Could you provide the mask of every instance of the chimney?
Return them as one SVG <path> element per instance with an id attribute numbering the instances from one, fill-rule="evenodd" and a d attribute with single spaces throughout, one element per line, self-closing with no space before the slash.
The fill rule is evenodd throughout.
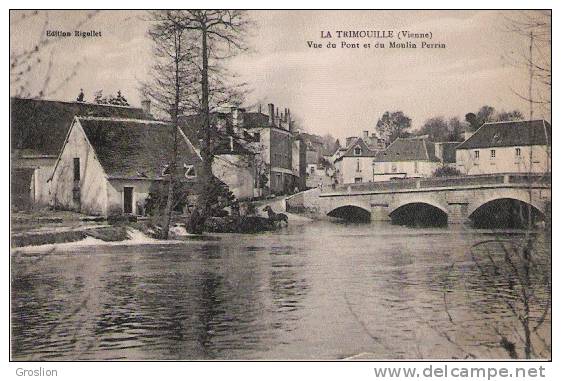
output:
<path id="1" fill-rule="evenodd" d="M 436 142 L 435 144 L 434 142 L 435 152 L 435 156 L 441 161 L 443 161 L 443 143 Z"/>
<path id="2" fill-rule="evenodd" d="M 290 124 L 291 120 L 290 114 L 290 110 L 288 107 L 287 110 L 287 120 Z"/>
<path id="3" fill-rule="evenodd" d="M 369 137 L 369 132 L 367 131 L 363 131 L 363 140 L 367 141 Z"/>
<path id="4" fill-rule="evenodd" d="M 145 114 L 150 115 L 151 115 L 150 111 L 151 107 L 151 102 L 149 99 L 145 99 L 141 101 L 141 106 Z"/>
<path id="5" fill-rule="evenodd" d="M 258 113 L 261 113 L 262 111 L 262 107 L 260 103 L 258 106 Z"/>
<path id="6" fill-rule="evenodd" d="M 346 148 L 349 148 L 352 144 L 356 138 L 357 137 L 347 137 L 346 140 Z"/>
<path id="7" fill-rule="evenodd" d="M 233 107 L 231 108 L 232 120 L 232 126 L 234 130 L 234 132 L 238 133 L 240 128 L 243 127 L 244 119 L 244 115 L 245 109 L 237 107 Z"/>
<path id="8" fill-rule="evenodd" d="M 270 103 L 269 102 L 268 107 L 269 125 L 273 125 L 274 123 L 274 104 Z"/>

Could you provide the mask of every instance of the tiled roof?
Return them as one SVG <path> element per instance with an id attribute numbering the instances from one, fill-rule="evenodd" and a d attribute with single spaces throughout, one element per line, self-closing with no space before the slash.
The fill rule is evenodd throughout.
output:
<path id="1" fill-rule="evenodd" d="M 414 161 L 439 161 L 435 154 L 435 148 L 433 143 L 423 138 L 398 138 L 393 142 L 384 150 L 379 152 L 376 156 L 376 162 L 382 162 Z"/>
<path id="2" fill-rule="evenodd" d="M 224 125 L 218 136 L 212 137 L 216 141 L 214 154 L 240 154 L 245 155 L 254 153 L 248 147 L 254 140 L 253 135 L 243 131 L 243 135 L 237 136 L 234 134 L 232 124 L 232 117 L 231 113 L 213 113 L 210 115 L 211 123 L 217 123 L 220 119 Z M 202 123 L 202 118 L 198 115 L 190 115 L 179 117 L 179 125 L 182 130 L 195 147 L 200 148 L 200 135 Z M 249 113 L 244 113 L 244 124 L 243 128 L 246 128 L 246 115 Z M 233 151 L 231 150 L 230 137 L 233 137 Z"/>
<path id="3" fill-rule="evenodd" d="M 472 136 L 458 146 L 457 149 L 464 149 L 519 146 L 538 145 L 544 145 L 551 144 L 551 125 L 547 121 L 541 120 L 533 120 L 531 121 L 515 121 L 488 123 L 483 124 Z"/>
<path id="4" fill-rule="evenodd" d="M 107 105 L 101 105 L 92 103 L 70 102 L 15 98 L 10 98 L 11 150 L 34 150 L 37 154 L 57 156 L 63 145 L 68 131 L 75 116 L 99 116 L 128 118 L 151 119 L 141 108 Z"/>
<path id="5" fill-rule="evenodd" d="M 173 126 L 167 123 L 151 120 L 121 119 L 109 118 L 84 118 L 77 118 L 94 150 L 104 170 L 109 177 L 124 178 L 146 178 L 153 179 L 162 177 L 162 173 L 166 166 L 171 162 L 173 150 Z M 182 134 L 178 133 L 178 164 L 196 165 L 200 164 L 200 158 L 192 146 L 183 138 Z"/>
<path id="6" fill-rule="evenodd" d="M 377 153 L 376 151 L 371 149 L 363 140 L 362 138 L 355 138 L 346 150 L 340 157 L 335 160 L 338 161 L 345 157 L 376 157 Z M 360 146 L 361 150 L 361 154 L 359 155 L 355 154 L 355 148 Z"/>

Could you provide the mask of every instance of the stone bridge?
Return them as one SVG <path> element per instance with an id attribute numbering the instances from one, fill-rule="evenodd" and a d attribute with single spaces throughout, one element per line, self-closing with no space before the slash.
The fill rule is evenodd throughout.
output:
<path id="1" fill-rule="evenodd" d="M 340 217 L 346 213 L 374 220 L 390 220 L 397 212 L 413 205 L 422 206 L 437 215 L 439 210 L 448 223 L 462 223 L 467 221 L 480 209 L 498 200 L 517 200 L 532 206 L 537 214 L 545 215 L 547 206 L 551 199 L 551 175 L 507 174 L 480 175 L 457 177 L 435 178 L 416 178 L 370 183 L 346 184 L 333 188 L 314 189 L 294 195 L 286 200 L 287 211 L 306 211 L 322 215 Z"/>

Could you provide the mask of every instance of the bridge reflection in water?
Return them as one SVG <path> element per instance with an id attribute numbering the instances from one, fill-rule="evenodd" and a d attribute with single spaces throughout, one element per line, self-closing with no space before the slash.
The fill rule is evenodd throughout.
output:
<path id="1" fill-rule="evenodd" d="M 287 211 L 306 211 L 356 222 L 371 221 L 391 221 L 396 224 L 415 226 L 439 226 L 458 223 L 470 223 L 478 227 L 524 227 L 529 222 L 543 221 L 551 203 L 551 174 L 504 173 L 500 174 L 438 178 L 413 178 L 380 182 L 353 184 L 344 184 L 332 189 L 315 189 L 295 195 L 287 199 Z"/>

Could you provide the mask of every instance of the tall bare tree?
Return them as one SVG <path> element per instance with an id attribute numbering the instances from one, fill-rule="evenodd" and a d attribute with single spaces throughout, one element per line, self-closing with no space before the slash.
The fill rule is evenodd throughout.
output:
<path id="1" fill-rule="evenodd" d="M 170 118 L 172 127 L 171 133 L 173 137 L 173 147 L 170 147 L 171 153 L 171 159 L 167 169 L 168 182 L 167 199 L 163 217 L 162 238 L 168 238 L 174 203 L 174 189 L 178 180 L 179 169 L 177 164 L 178 154 L 178 119 L 181 114 L 192 108 L 191 103 L 193 95 L 192 89 L 196 80 L 192 67 L 193 58 L 192 43 L 189 39 L 190 35 L 186 31 L 183 11 L 165 10 L 150 12 L 148 19 L 151 23 L 149 35 L 153 42 L 155 61 L 151 72 L 152 82 L 143 84 L 142 89 L 145 96 L 154 100 L 155 107 Z"/>
<path id="2" fill-rule="evenodd" d="M 199 79 L 200 87 L 198 91 L 192 99 L 192 103 L 195 107 L 202 121 L 198 134 L 201 144 L 202 171 L 198 174 L 201 186 L 197 205 L 190 215 L 187 225 L 189 231 L 196 233 L 202 232 L 204 223 L 209 214 L 216 191 L 216 182 L 213 176 L 212 171 L 214 144 L 220 137 L 215 127 L 211 123 L 211 110 L 224 105 L 240 105 L 244 93 L 242 84 L 235 84 L 233 80 L 235 76 L 229 72 L 223 62 L 241 52 L 247 49 L 245 41 L 249 20 L 246 12 L 239 10 L 188 10 L 182 12 L 182 26 L 189 32 L 189 36 L 195 41 L 192 47 L 195 57 L 192 62 Z"/>

